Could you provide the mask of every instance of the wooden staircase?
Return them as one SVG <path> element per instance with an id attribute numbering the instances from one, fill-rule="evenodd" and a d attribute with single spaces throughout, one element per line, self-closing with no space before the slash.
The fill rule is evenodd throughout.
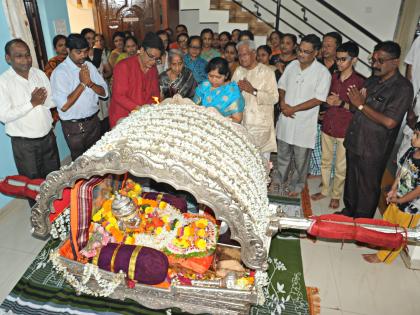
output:
<path id="1" fill-rule="evenodd" d="M 270 34 L 273 28 L 269 26 L 260 20 L 250 13 L 242 9 L 240 6 L 233 2 L 228 0 L 210 0 L 210 9 L 215 10 L 229 10 L 229 23 L 248 23 L 248 28 L 254 35 L 259 36 L 266 36 Z M 223 31 L 221 29 L 219 33 Z"/>

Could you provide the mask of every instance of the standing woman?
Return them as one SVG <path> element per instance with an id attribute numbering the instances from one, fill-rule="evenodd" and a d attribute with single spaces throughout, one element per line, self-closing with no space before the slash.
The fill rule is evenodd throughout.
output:
<path id="1" fill-rule="evenodd" d="M 207 107 L 213 107 L 217 109 L 222 116 L 231 118 L 235 122 L 240 123 L 242 120 L 242 115 L 245 104 L 240 90 L 236 82 L 228 82 L 229 72 L 228 62 L 224 59 L 220 57 L 211 59 L 207 66 L 206 71 L 208 75 L 208 80 L 205 81 L 198 86 L 194 98 L 194 103 Z"/>
<path id="2" fill-rule="evenodd" d="M 161 56 L 161 58 L 160 63 L 157 63 L 158 74 L 159 73 L 160 74 L 169 68 L 168 61 L 169 41 L 169 37 L 167 32 L 163 30 L 161 30 L 155 33 L 157 34 L 162 41 L 164 48 L 164 50 Z"/>
<path id="3" fill-rule="evenodd" d="M 176 94 L 180 94 L 184 98 L 193 98 L 197 84 L 194 78 L 193 74 L 184 64 L 182 51 L 178 49 L 171 49 L 168 54 L 168 61 L 169 69 L 160 74 L 159 80 L 161 92 L 161 98 L 163 99 L 172 97 Z"/>
<path id="4" fill-rule="evenodd" d="M 202 50 L 200 56 L 202 58 L 206 60 L 207 62 L 215 57 L 220 57 L 220 52 L 212 47 L 213 37 L 214 39 L 214 34 L 212 30 L 208 28 L 204 28 L 201 32 L 200 36 L 202 41 Z"/>
<path id="5" fill-rule="evenodd" d="M 267 66 L 273 70 L 274 71 L 276 70 L 275 66 L 274 66 L 269 63 L 272 52 L 271 48 L 267 45 L 262 45 L 257 48 L 257 60 L 258 62 Z"/>
<path id="6" fill-rule="evenodd" d="M 281 45 L 282 33 L 277 30 L 275 30 L 270 34 L 269 41 L 271 46 L 272 54 L 270 61 L 271 65 L 275 63 L 274 58 L 275 58 L 282 53 L 281 49 Z"/>
<path id="7" fill-rule="evenodd" d="M 285 69 L 286 66 L 291 62 L 297 58 L 296 50 L 297 46 L 297 38 L 294 34 L 286 33 L 288 34 L 284 34 L 281 40 L 281 49 L 282 53 L 277 57 L 275 61 L 275 65 L 277 69 L 278 73 L 276 73 L 276 75 L 277 81 L 283 73 Z"/>
<path id="8" fill-rule="evenodd" d="M 50 59 L 45 67 L 44 71 L 49 79 L 52 73 L 52 72 L 60 63 L 64 61 L 68 54 L 67 52 L 66 41 L 66 36 L 62 35 L 56 35 L 53 39 L 53 44 L 55 51 L 57 55 Z"/>
<path id="9" fill-rule="evenodd" d="M 224 59 L 228 62 L 229 70 L 229 75 L 228 80 L 230 81 L 232 76 L 236 69 L 239 65 L 238 60 L 238 53 L 236 47 L 236 43 L 232 42 L 228 42 L 225 46 L 224 53 Z"/>
<path id="10" fill-rule="evenodd" d="M 124 32 L 115 32 L 112 37 L 112 40 L 115 47 L 110 54 L 109 59 L 108 61 L 113 69 L 119 56 L 124 50 L 125 36 Z"/>

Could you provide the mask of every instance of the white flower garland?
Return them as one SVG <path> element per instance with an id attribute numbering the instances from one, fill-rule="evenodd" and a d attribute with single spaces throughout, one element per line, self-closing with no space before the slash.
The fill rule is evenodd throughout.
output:
<path id="1" fill-rule="evenodd" d="M 58 239 L 63 240 L 67 239 L 69 234 L 70 228 L 70 208 L 66 208 L 52 223 L 51 225 L 51 229 L 50 233 L 52 238 L 54 239 Z"/>
<path id="2" fill-rule="evenodd" d="M 229 120 L 212 111 L 200 106 L 172 104 L 166 105 L 145 105 L 120 122 L 114 129 L 107 133 L 92 147 L 84 154 L 91 157 L 101 157 L 113 150 L 117 151 L 125 147 L 130 147 L 133 151 L 145 153 L 153 162 L 157 168 L 166 168 L 176 164 L 183 167 L 195 178 L 206 183 L 210 189 L 228 192 L 232 197 L 232 205 L 236 205 L 252 223 L 252 227 L 263 242 L 264 248 L 268 250 L 271 239 L 265 234 L 271 216 L 275 214 L 275 210 L 268 207 L 267 182 L 268 177 L 258 149 L 251 141 L 247 134 Z M 256 277 L 256 285 L 259 295 L 263 300 L 262 288 L 267 282 L 266 272 L 258 271 Z"/>
<path id="3" fill-rule="evenodd" d="M 56 250 L 50 253 L 50 259 L 52 263 L 54 268 L 57 272 L 61 273 L 67 282 L 75 289 L 78 294 L 82 293 L 94 296 L 100 296 L 107 297 L 112 294 L 119 285 L 124 282 L 125 278 L 125 274 L 121 272 L 114 275 L 111 281 L 102 278 L 101 272 L 97 266 L 90 263 L 84 264 L 83 271 L 83 275 L 81 281 L 76 278 L 73 273 L 68 271 L 67 267 L 66 267 L 60 262 L 60 258 L 59 252 Z M 86 284 L 91 278 L 95 280 L 101 289 L 96 291 L 89 288 Z"/>

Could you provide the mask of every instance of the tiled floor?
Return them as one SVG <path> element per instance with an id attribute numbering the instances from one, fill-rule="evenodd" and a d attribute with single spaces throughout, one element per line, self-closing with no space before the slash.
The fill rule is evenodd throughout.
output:
<path id="1" fill-rule="evenodd" d="M 301 243 L 305 279 L 306 285 L 319 288 L 321 301 L 321 315 L 420 315 L 420 271 L 414 271 L 407 269 L 399 257 L 393 265 L 375 264 L 369 264 L 363 261 L 360 254 L 374 251 L 366 248 L 358 247 L 351 243 L 344 244 L 327 241 L 318 241 L 314 243 L 304 238 Z M 33 238 L 30 233 L 29 208 L 27 202 L 22 200 L 15 200 L 11 205 L 0 210 L 0 302 L 4 299 L 42 247 L 45 242 Z M 329 213 L 328 205 L 329 200 L 325 199 L 312 204 L 314 214 Z M 319 179 L 310 179 L 310 193 L 318 192 Z"/>

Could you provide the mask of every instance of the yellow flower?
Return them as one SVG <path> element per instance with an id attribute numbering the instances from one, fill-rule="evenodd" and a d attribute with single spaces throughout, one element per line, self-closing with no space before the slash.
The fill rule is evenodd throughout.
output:
<path id="1" fill-rule="evenodd" d="M 183 239 L 181 240 L 180 241 L 180 247 L 183 248 L 188 248 L 190 245 L 189 241 L 188 241 L 184 239 Z"/>
<path id="2" fill-rule="evenodd" d="M 208 223 L 208 220 L 203 218 L 200 219 L 195 222 L 195 224 L 198 228 L 203 229 L 206 227 L 207 227 Z"/>
<path id="3" fill-rule="evenodd" d="M 206 233 L 207 232 L 203 229 L 199 229 L 197 232 L 197 235 L 200 237 L 204 237 Z"/>
<path id="4" fill-rule="evenodd" d="M 207 246 L 207 242 L 203 239 L 201 238 L 195 241 L 195 245 L 198 249 L 203 250 L 205 250 Z"/>
<path id="5" fill-rule="evenodd" d="M 182 226 L 180 225 L 182 225 L 180 221 L 178 221 L 175 223 L 175 227 L 178 228 Z"/>
<path id="6" fill-rule="evenodd" d="M 139 205 L 141 205 L 143 201 L 144 200 L 140 197 L 137 197 L 138 206 Z"/>
<path id="7" fill-rule="evenodd" d="M 145 213 L 148 214 L 152 213 L 154 210 L 152 207 L 148 207 L 145 209 Z"/>
<path id="8" fill-rule="evenodd" d="M 128 236 L 125 241 L 125 244 L 132 245 L 134 244 L 135 240 L 132 236 Z"/>
<path id="9" fill-rule="evenodd" d="M 183 237 L 188 237 L 192 235 L 192 232 L 190 227 L 188 226 L 186 226 L 185 228 L 184 226 Z"/>
<path id="10" fill-rule="evenodd" d="M 163 215 L 165 216 L 161 216 L 163 217 L 161 218 L 164 223 L 168 223 L 169 219 L 169 216 L 167 215 Z"/>
<path id="11" fill-rule="evenodd" d="M 134 192 L 137 192 L 135 193 L 140 194 L 142 192 L 142 188 L 140 184 L 135 184 L 134 189 L 133 188 Z"/>
<path id="12" fill-rule="evenodd" d="M 100 210 L 94 215 L 93 215 L 92 219 L 94 222 L 98 222 L 101 221 L 102 217 L 102 215 L 103 211 L 101 210 Z"/>
<path id="13" fill-rule="evenodd" d="M 115 226 L 116 224 L 117 226 L 117 221 L 115 217 L 114 218 L 113 216 L 109 218 L 108 221 L 110 224 Z"/>
<path id="14" fill-rule="evenodd" d="M 155 231 L 156 236 L 157 235 L 160 235 L 161 234 L 163 230 L 162 227 L 157 227 Z"/>
<path id="15" fill-rule="evenodd" d="M 129 191 L 127 194 L 128 197 L 131 198 L 136 198 L 137 196 L 137 194 L 133 191 Z"/>
<path id="16" fill-rule="evenodd" d="M 106 231 L 110 232 L 112 227 L 114 227 L 110 224 L 108 224 L 105 228 Z"/>
<path id="17" fill-rule="evenodd" d="M 159 203 L 159 209 L 161 209 L 162 210 L 166 208 L 167 204 L 166 202 L 162 201 Z"/>

